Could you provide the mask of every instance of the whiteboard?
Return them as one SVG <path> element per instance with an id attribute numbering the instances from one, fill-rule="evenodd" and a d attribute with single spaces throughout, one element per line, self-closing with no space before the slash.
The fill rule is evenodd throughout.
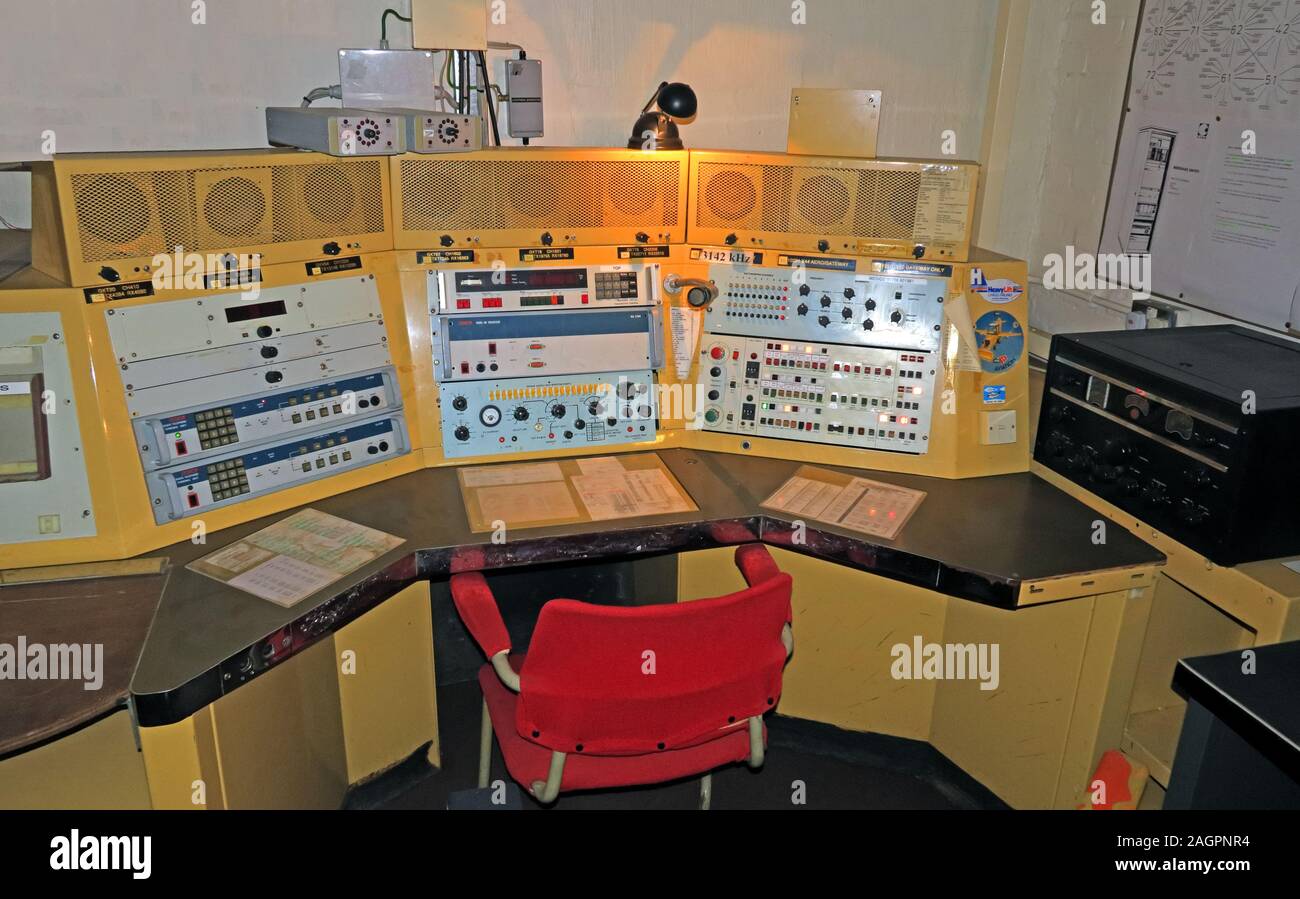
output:
<path id="1" fill-rule="evenodd" d="M 1300 0 L 1146 0 L 1137 34 L 1128 94 L 1099 252 L 1105 254 L 1150 254 L 1151 283 L 1154 293 L 1276 330 L 1300 329 Z"/>

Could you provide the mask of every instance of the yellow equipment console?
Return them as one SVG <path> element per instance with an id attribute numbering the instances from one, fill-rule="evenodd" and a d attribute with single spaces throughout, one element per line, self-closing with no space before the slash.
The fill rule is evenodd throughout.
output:
<path id="1" fill-rule="evenodd" d="M 947 262 L 964 262 L 969 255 L 978 166 L 971 162 L 847 158 L 725 151 L 690 151 L 689 239 L 692 243 L 740 248 L 910 258 Z"/>
<path id="2" fill-rule="evenodd" d="M 690 244 L 676 249 L 664 268 L 669 368 L 660 379 L 686 395 L 688 407 L 674 441 L 695 448 L 955 478 L 1028 470 L 1028 390 L 1026 263 L 976 250 L 970 262 L 953 264 L 727 249 Z"/>
<path id="3" fill-rule="evenodd" d="M 663 366 L 662 270 L 669 248 L 635 244 L 621 247 L 567 247 L 561 258 L 534 260 L 531 248 L 429 250 L 397 253 L 407 308 L 424 310 L 423 334 L 412 331 L 413 359 L 433 374 L 421 387 L 425 453 L 429 465 L 490 461 L 523 455 L 542 458 L 663 446 L 658 379 Z"/>
<path id="4" fill-rule="evenodd" d="M 200 528 L 209 532 L 422 467 L 419 418 L 404 309 L 391 253 L 352 257 L 345 266 L 335 259 L 266 267 L 257 282 L 224 288 L 161 289 L 146 297 L 85 305 L 84 319 L 98 380 L 111 467 L 118 479 L 119 513 L 133 553 L 186 539 Z"/>
<path id="5" fill-rule="evenodd" d="M 80 290 L 48 285 L 43 277 L 28 272 L 0 288 L 0 564 L 0 569 L 53 565 L 117 557 L 123 554 L 112 471 L 90 357 L 91 345 L 82 324 L 83 298 Z"/>
<path id="6" fill-rule="evenodd" d="M 617 149 L 498 148 L 479 152 L 433 156 L 412 154 L 392 158 L 395 244 L 398 249 L 500 248 L 507 247 L 539 248 L 533 255 L 542 259 L 547 248 L 557 251 L 569 246 L 636 244 L 660 245 L 682 241 L 686 235 L 687 152 Z"/>
<path id="7" fill-rule="evenodd" d="M 343 159 L 292 150 L 271 149 L 203 152 L 72 154 L 33 164 L 32 190 L 33 228 L 32 267 L 73 286 L 112 285 L 126 296 L 131 283 L 150 280 L 160 257 L 176 252 L 245 255 L 260 254 L 262 265 L 392 249 L 388 204 L 388 162 L 385 158 Z"/>

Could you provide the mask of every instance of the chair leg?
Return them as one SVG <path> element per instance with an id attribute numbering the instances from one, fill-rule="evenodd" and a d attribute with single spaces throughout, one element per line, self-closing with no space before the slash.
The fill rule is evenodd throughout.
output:
<path id="1" fill-rule="evenodd" d="M 709 810 L 711 802 L 712 777 L 711 772 L 706 774 L 702 777 L 700 785 L 699 810 Z"/>
<path id="2" fill-rule="evenodd" d="M 566 753 L 553 751 L 548 772 L 548 781 L 534 781 L 532 785 L 532 794 L 542 803 L 548 805 L 555 801 L 559 794 L 566 757 Z"/>
<path id="3" fill-rule="evenodd" d="M 478 775 L 478 788 L 486 788 L 489 784 L 493 731 L 486 698 L 485 697 L 482 706 L 480 752 Z"/>
<path id="4" fill-rule="evenodd" d="M 763 740 L 763 730 L 761 716 L 756 715 L 749 718 L 749 729 L 751 753 L 748 763 L 752 769 L 757 769 L 762 767 L 765 757 L 765 746 Z"/>

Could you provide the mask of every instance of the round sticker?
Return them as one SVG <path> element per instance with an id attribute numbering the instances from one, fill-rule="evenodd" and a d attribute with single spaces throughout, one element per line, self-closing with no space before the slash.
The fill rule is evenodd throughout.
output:
<path id="1" fill-rule="evenodd" d="M 1001 373 L 1015 366 L 1024 353 L 1025 339 L 1022 327 L 1015 317 L 1004 311 L 996 310 L 988 312 L 979 318 L 975 324 L 975 330 L 979 343 L 979 357 L 981 368 L 987 373 Z"/>

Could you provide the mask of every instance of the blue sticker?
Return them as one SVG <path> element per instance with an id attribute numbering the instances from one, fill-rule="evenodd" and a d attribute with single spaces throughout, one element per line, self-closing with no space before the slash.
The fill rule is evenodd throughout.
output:
<path id="1" fill-rule="evenodd" d="M 1015 366 L 1023 354 L 1025 346 L 1025 336 L 1020 323 L 1010 314 L 1000 309 L 986 313 L 977 320 L 974 328 L 979 344 L 978 354 L 981 367 L 985 373 L 1003 373 Z"/>
<path id="2" fill-rule="evenodd" d="M 983 387 L 983 403 L 987 405 L 998 404 L 1002 404 L 1006 402 L 1006 391 L 1007 389 L 1005 385 L 989 385 Z"/>
<path id="3" fill-rule="evenodd" d="M 1023 294 L 1023 287 L 1016 282 L 1009 279 L 996 279 L 989 281 L 984 274 L 982 268 L 972 267 L 970 271 L 970 290 L 975 294 L 990 303 L 999 304 L 1012 302 Z"/>

